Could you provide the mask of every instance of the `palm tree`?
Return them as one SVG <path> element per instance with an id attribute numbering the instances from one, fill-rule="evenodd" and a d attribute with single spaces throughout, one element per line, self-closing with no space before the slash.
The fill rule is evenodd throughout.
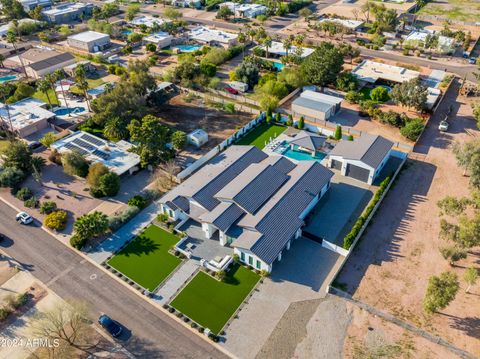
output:
<path id="1" fill-rule="evenodd" d="M 272 44 L 272 40 L 270 36 L 268 36 L 263 40 L 263 44 L 266 50 L 266 58 L 268 58 L 269 54 L 268 49 L 269 51 L 269 49 Z"/>
<path id="2" fill-rule="evenodd" d="M 7 34 L 6 38 L 7 42 L 12 44 L 15 54 L 17 51 L 16 43 L 17 41 L 17 36 L 14 32 L 10 31 Z M 20 54 L 18 54 L 18 57 L 20 61 L 25 77 L 28 79 L 28 75 L 22 58 Z"/>
<path id="3" fill-rule="evenodd" d="M 283 45 L 284 48 L 286 53 L 286 57 L 288 58 L 289 52 L 292 46 L 292 38 L 289 36 L 282 41 Z"/>
<path id="4" fill-rule="evenodd" d="M 55 87 L 56 78 L 54 73 L 51 73 L 44 76 L 44 80 L 48 83 L 51 89 L 52 89 L 55 96 L 56 103 L 58 104 L 60 103 L 59 100 Z"/>
<path id="5" fill-rule="evenodd" d="M 60 69 L 59 69 L 54 72 L 54 77 L 55 81 L 59 81 L 60 83 L 62 94 L 65 102 L 65 106 L 67 109 L 69 117 L 72 114 L 70 113 L 68 104 L 67 100 L 63 86 L 62 79 L 64 79 L 65 75 L 64 71 Z"/>
<path id="6" fill-rule="evenodd" d="M 10 131 L 9 132 L 11 141 L 14 141 L 15 137 L 15 134 L 13 125 L 9 109 L 9 105 L 6 102 L 6 98 L 8 94 L 9 96 L 10 90 L 5 84 L 0 84 L 0 95 L 2 98 L 7 114 L 7 119 L 9 123 L 10 127 Z"/>
<path id="7" fill-rule="evenodd" d="M 87 80 L 85 67 L 83 64 L 79 64 L 75 69 L 75 74 L 76 86 L 81 90 L 82 90 L 86 99 L 87 105 L 89 112 L 91 112 L 90 102 L 89 99 L 87 91 L 89 90 L 89 84 Z"/>
<path id="8" fill-rule="evenodd" d="M 238 41 L 243 45 L 242 58 L 242 60 L 245 56 L 245 50 L 246 44 L 248 41 L 248 36 L 244 33 L 242 32 L 238 34 Z"/>
<path id="9" fill-rule="evenodd" d="M 48 103 L 50 107 L 51 108 L 52 108 L 52 104 L 49 96 L 49 92 L 51 88 L 51 86 L 47 79 L 42 79 L 37 81 L 37 90 L 45 94 L 47 98 Z"/>
<path id="10" fill-rule="evenodd" d="M 0 55 L 0 67 L 4 68 L 2 67 L 4 67 L 4 63 L 2 62 L 6 59 L 5 58 L 1 53 Z"/>

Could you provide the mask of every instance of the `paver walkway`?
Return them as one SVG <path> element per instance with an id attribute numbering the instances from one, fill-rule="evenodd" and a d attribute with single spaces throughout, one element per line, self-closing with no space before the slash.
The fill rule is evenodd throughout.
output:
<path id="1" fill-rule="evenodd" d="M 181 266 L 172 276 L 172 277 L 167 280 L 164 285 L 157 290 L 152 299 L 162 305 L 168 302 L 171 298 L 177 291 L 195 272 L 199 266 L 199 262 L 193 260 L 189 260 Z"/>
<path id="2" fill-rule="evenodd" d="M 153 221 L 159 212 L 159 205 L 155 202 L 154 202 L 143 210 L 136 216 L 108 238 L 105 240 L 95 248 L 90 250 L 87 254 L 91 259 L 97 263 L 102 263 L 106 260 L 121 247 L 131 238 L 135 236 L 143 230 L 148 225 Z"/>

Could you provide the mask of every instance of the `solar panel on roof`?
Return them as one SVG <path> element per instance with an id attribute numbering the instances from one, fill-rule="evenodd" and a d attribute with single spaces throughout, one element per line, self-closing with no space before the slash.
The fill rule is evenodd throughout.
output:
<path id="1" fill-rule="evenodd" d="M 64 145 L 64 147 L 72 151 L 76 151 L 82 155 L 87 155 L 88 153 L 87 151 L 69 142 Z"/>
<path id="2" fill-rule="evenodd" d="M 83 139 L 76 138 L 78 139 L 75 139 L 71 142 L 89 151 L 93 151 L 97 148 L 91 144 L 87 142 L 82 140 Z"/>
<path id="3" fill-rule="evenodd" d="M 93 154 L 105 160 L 107 160 L 109 158 L 109 154 L 98 149 L 94 151 Z"/>
<path id="4" fill-rule="evenodd" d="M 101 146 L 105 145 L 104 141 L 101 140 L 92 136 L 87 134 L 83 134 L 81 138 L 86 141 L 91 143 L 92 144 L 97 146 Z"/>

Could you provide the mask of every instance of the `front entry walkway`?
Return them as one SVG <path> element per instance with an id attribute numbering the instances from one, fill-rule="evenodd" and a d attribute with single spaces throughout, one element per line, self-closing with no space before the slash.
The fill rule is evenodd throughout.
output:
<path id="1" fill-rule="evenodd" d="M 162 305 L 168 303 L 170 299 L 174 296 L 179 289 L 190 277 L 194 275 L 199 267 L 199 262 L 192 260 L 188 260 L 161 286 L 153 296 L 152 299 Z"/>

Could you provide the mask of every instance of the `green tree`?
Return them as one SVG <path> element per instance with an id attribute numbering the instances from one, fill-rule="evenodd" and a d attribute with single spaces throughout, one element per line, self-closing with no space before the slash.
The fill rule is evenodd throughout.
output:
<path id="1" fill-rule="evenodd" d="M 440 248 L 440 252 L 445 260 L 449 260 L 449 265 L 454 266 L 456 262 L 467 257 L 467 253 L 465 249 L 460 248 L 453 246 L 451 247 L 446 247 Z"/>
<path id="2" fill-rule="evenodd" d="M 395 85 L 390 94 L 390 96 L 395 103 L 405 106 L 409 108 L 413 108 L 420 111 L 424 109 L 426 104 L 427 98 L 427 87 L 421 83 L 420 79 L 416 78 L 407 81 L 400 84 Z"/>
<path id="3" fill-rule="evenodd" d="M 454 142 L 452 150 L 457 160 L 458 165 L 464 168 L 464 175 L 466 175 L 467 170 L 471 172 L 470 180 L 470 184 L 476 183 L 480 181 L 480 170 L 475 164 L 480 161 L 480 140 L 470 140 L 472 141 L 460 142 Z"/>
<path id="4" fill-rule="evenodd" d="M 478 278 L 478 269 L 473 267 L 467 268 L 464 274 L 464 279 L 468 286 L 467 287 L 465 291 L 467 293 L 469 293 L 470 288 L 475 284 Z"/>
<path id="5" fill-rule="evenodd" d="M 142 166 L 153 165 L 158 165 L 161 161 L 165 159 L 165 152 L 168 135 L 168 128 L 162 124 L 160 120 L 156 117 L 151 115 L 148 115 L 143 118 L 141 124 L 138 120 L 134 120 L 127 126 L 130 132 L 131 140 L 138 143 L 134 150 L 140 157 Z"/>
<path id="6" fill-rule="evenodd" d="M 181 131 L 175 131 L 172 135 L 172 143 L 173 147 L 177 150 L 182 150 L 185 146 L 187 142 L 187 136 L 185 132 Z"/>
<path id="7" fill-rule="evenodd" d="M 103 193 L 103 195 L 112 197 L 118 194 L 121 185 L 120 178 L 116 173 L 112 172 L 109 171 L 109 172 L 101 176 L 99 180 L 99 185 L 98 189 Z"/>
<path id="8" fill-rule="evenodd" d="M 214 77 L 217 71 L 217 66 L 211 63 L 207 63 L 203 62 L 200 65 L 200 71 L 204 74 L 209 77 Z"/>
<path id="9" fill-rule="evenodd" d="M 106 233 L 108 229 L 108 218 L 105 214 L 98 211 L 91 213 L 85 214 L 80 217 L 75 221 L 74 226 L 73 236 L 71 238 L 70 243 L 74 248 L 80 249 L 90 240 Z"/>
<path id="10" fill-rule="evenodd" d="M 77 151 L 69 151 L 62 154 L 61 160 L 64 172 L 70 175 L 75 176 L 85 177 L 88 175 L 89 165 L 88 161 L 86 160 L 84 156 Z"/>
<path id="11" fill-rule="evenodd" d="M 216 18 L 226 20 L 228 21 L 234 14 L 232 10 L 227 6 L 221 6 L 218 11 L 216 17 Z"/>
<path id="12" fill-rule="evenodd" d="M 103 164 L 99 162 L 98 162 L 91 165 L 88 170 L 88 176 L 87 174 L 86 180 L 90 187 L 96 189 L 100 186 L 100 179 L 101 177 L 109 172 L 109 169 Z"/>
<path id="13" fill-rule="evenodd" d="M 371 99 L 378 102 L 386 102 L 389 98 L 388 91 L 385 87 L 379 86 L 378 86 L 371 91 L 370 94 Z"/>
<path id="14" fill-rule="evenodd" d="M 302 130 L 303 129 L 305 125 L 304 121 L 304 117 L 302 116 L 301 116 L 298 122 L 298 126 L 297 124 L 298 129 Z"/>
<path id="15" fill-rule="evenodd" d="M 13 103 L 17 102 L 23 99 L 30 97 L 32 97 L 35 92 L 35 89 L 26 83 L 24 82 L 19 82 L 17 86 L 13 95 L 9 98 L 8 98 L 6 102 L 10 104 Z"/>
<path id="16" fill-rule="evenodd" d="M 339 125 L 337 125 L 335 130 L 334 137 L 337 140 L 341 140 L 342 138 L 342 127 Z"/>
<path id="17" fill-rule="evenodd" d="M 50 108 L 52 108 L 52 103 L 49 94 L 51 87 L 50 83 L 46 80 L 45 79 L 41 79 L 37 81 L 37 90 L 43 93 L 44 93 L 47 98 L 47 102 L 48 102 Z"/>
<path id="18" fill-rule="evenodd" d="M 332 44 L 322 41 L 315 51 L 308 57 L 304 61 L 301 66 L 301 70 L 307 82 L 317 85 L 324 86 L 334 83 L 338 75 L 342 69 L 343 59 L 337 48 Z"/>
<path id="19" fill-rule="evenodd" d="M 236 78 L 240 81 L 248 84 L 249 88 L 253 88 L 258 82 L 259 78 L 259 68 L 256 63 L 252 61 L 244 60 L 240 66 L 236 70 Z M 245 58 L 246 59 L 249 57 Z"/>
<path id="20" fill-rule="evenodd" d="M 75 69 L 75 74 L 76 86 L 82 91 L 83 91 L 85 99 L 86 99 L 88 110 L 91 111 L 90 100 L 87 92 L 89 89 L 89 84 L 87 80 L 86 69 L 85 65 L 83 64 L 78 64 Z"/>
<path id="21" fill-rule="evenodd" d="M 127 127 L 129 121 L 124 118 L 114 117 L 107 120 L 104 128 L 103 133 L 109 140 L 113 141 L 117 141 L 122 140 L 127 138 L 129 134 Z"/>
<path id="22" fill-rule="evenodd" d="M 181 12 L 179 10 L 172 8 L 166 8 L 163 14 L 167 18 L 174 21 L 177 20 L 183 16 Z"/>
<path id="23" fill-rule="evenodd" d="M 353 91 L 357 94 L 356 90 L 358 86 L 358 81 L 357 77 L 350 72 L 344 72 L 340 74 L 339 75 L 336 80 L 336 88 L 341 91 Z"/>
<path id="24" fill-rule="evenodd" d="M 32 169 L 32 154 L 25 142 L 21 141 L 14 141 L 9 144 L 9 146 L 4 149 L 2 153 L 3 157 L 3 167 L 8 168 L 16 168 L 26 173 L 30 173 Z"/>
<path id="25" fill-rule="evenodd" d="M 457 216 L 463 213 L 469 203 L 468 199 L 464 197 L 459 199 L 455 197 L 451 196 L 447 196 L 437 202 L 437 205 L 441 211 L 441 215 L 445 214 L 452 216 Z"/>
<path id="26" fill-rule="evenodd" d="M 305 8 L 300 9 L 298 13 L 299 15 L 300 16 L 304 18 L 306 22 L 308 21 L 310 16 L 312 15 L 312 11 L 308 8 L 305 7 Z"/>
<path id="27" fill-rule="evenodd" d="M 127 38 L 128 43 L 133 44 L 140 42 L 143 38 L 143 35 L 139 33 L 135 32 L 134 32 L 129 35 L 128 36 L 128 40 Z"/>
<path id="28" fill-rule="evenodd" d="M 136 3 L 132 3 L 127 6 L 127 7 L 125 15 L 125 19 L 128 21 L 131 21 L 140 10 L 140 4 Z"/>
<path id="29" fill-rule="evenodd" d="M 10 20 L 18 19 L 22 19 L 26 17 L 27 15 L 22 5 L 19 1 L 15 0 L 0 0 L 0 4 L 2 5 L 2 14 L 8 18 Z"/>
<path id="30" fill-rule="evenodd" d="M 156 52 L 157 48 L 155 44 L 151 43 L 147 43 L 145 47 L 147 51 L 152 52 L 152 53 Z"/>
<path id="31" fill-rule="evenodd" d="M 414 118 L 416 119 L 411 119 L 406 122 L 405 126 L 400 129 L 400 131 L 401 135 L 412 141 L 416 141 L 420 135 L 422 133 L 425 126 L 424 121 L 420 118 Z"/>
<path id="32" fill-rule="evenodd" d="M 40 213 L 43 214 L 49 214 L 57 210 L 57 206 L 56 202 L 52 201 L 45 201 L 44 203 L 43 201 L 40 207 Z"/>
<path id="33" fill-rule="evenodd" d="M 459 282 L 456 274 L 451 272 L 444 272 L 437 276 L 430 277 L 426 291 L 423 303 L 424 310 L 428 313 L 432 313 L 436 312 L 440 309 L 446 308 L 450 302 L 454 300 L 459 288 Z"/>

